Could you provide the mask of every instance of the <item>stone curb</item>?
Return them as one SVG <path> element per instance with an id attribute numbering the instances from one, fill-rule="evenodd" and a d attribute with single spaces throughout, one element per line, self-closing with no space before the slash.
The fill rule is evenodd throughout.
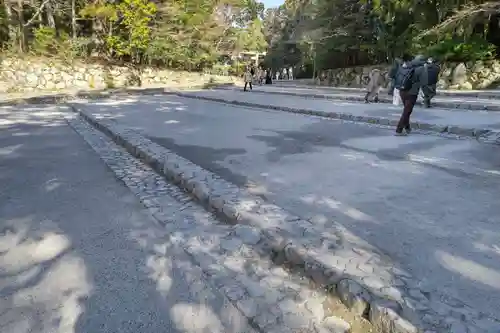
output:
<path id="1" fill-rule="evenodd" d="M 201 96 L 192 95 L 179 92 L 164 92 L 167 94 L 176 95 L 180 97 L 205 100 L 242 106 L 264 108 L 301 114 L 312 115 L 335 119 L 389 126 L 396 126 L 399 120 L 380 117 L 364 116 L 357 116 L 347 113 L 329 112 L 295 108 L 246 102 L 235 100 L 228 100 L 221 98 Z M 413 128 L 437 133 L 450 134 L 480 139 L 486 138 L 489 135 L 500 133 L 489 129 L 475 128 L 469 128 L 452 125 L 447 126 L 421 122 L 411 122 Z M 495 143 L 500 145 L 500 141 Z"/>
<path id="2" fill-rule="evenodd" d="M 8 106 L 22 104 L 56 104 L 68 102 L 70 100 L 76 98 L 82 98 L 93 99 L 106 98 L 111 96 L 114 94 L 129 94 L 134 93 L 146 95 L 162 94 L 166 92 L 166 89 L 172 89 L 170 88 L 153 87 L 149 88 L 121 88 L 104 90 L 86 91 L 82 91 L 50 94 L 30 97 L 8 98 L 4 100 L 0 100 L 0 106 Z M 185 89 L 202 89 L 206 88 L 229 87 L 234 85 L 234 83 L 230 83 L 212 84 L 208 83 L 206 84 L 201 84 L 182 87 Z"/>
<path id="3" fill-rule="evenodd" d="M 360 102 L 364 102 L 364 96 L 346 96 L 340 95 L 343 92 L 339 92 L 339 95 L 331 95 L 310 93 L 283 92 L 267 91 L 261 91 L 255 90 L 254 93 L 267 94 L 284 95 L 319 99 L 334 100 L 356 101 Z M 451 102 L 433 101 L 432 105 L 436 107 L 448 109 L 460 109 L 482 111 L 500 111 L 500 105 L 484 105 L 469 103 L 457 103 Z M 380 96 L 379 99 L 380 103 L 392 104 L 392 99 L 385 96 Z"/>
<path id="4" fill-rule="evenodd" d="M 269 245 L 260 230 L 246 225 L 222 223 L 202 207 L 190 193 L 168 181 L 164 176 L 149 168 L 144 170 L 141 166 L 145 163 L 137 163 L 136 158 L 77 114 L 65 118 L 72 128 L 77 131 L 114 173 L 116 178 L 131 190 L 167 234 L 170 245 L 179 246 L 200 269 L 208 284 L 217 289 L 247 320 L 256 333 L 350 333 L 350 327 L 360 322 L 359 318 L 350 318 L 346 321 L 336 316 L 336 309 L 324 309 L 323 304 L 329 297 L 328 290 L 317 288 L 299 273 L 291 271 L 279 261 L 269 255 Z M 155 247 L 154 252 L 165 254 L 164 248 Z M 210 229 L 199 234 L 206 226 Z M 367 331 L 355 330 L 360 333 Z"/>
<path id="5" fill-rule="evenodd" d="M 145 138 L 135 131 L 120 125 L 111 120 L 99 120 L 82 110 L 73 107 L 74 111 L 96 128 L 110 137 L 134 156 L 142 160 L 160 174 L 164 176 L 192 195 L 202 204 L 227 220 L 236 223 L 247 224 L 260 230 L 274 253 L 284 258 L 295 267 L 301 267 L 307 276 L 320 285 L 329 287 L 347 306 L 360 314 L 368 314 L 368 318 L 382 333 L 450 332 L 446 318 L 431 309 L 425 309 L 427 319 L 419 317 L 424 309 L 416 310 L 405 302 L 398 302 L 381 296 L 381 286 L 371 286 L 362 279 L 346 274 L 346 269 L 326 264 L 306 247 L 298 242 L 291 240 L 287 231 L 278 227 L 267 227 L 273 221 L 279 220 L 277 225 L 292 224 L 301 225 L 304 230 L 311 229 L 310 223 L 286 212 L 273 204 L 266 204 L 256 197 L 187 160 Z M 414 297 L 425 298 L 425 291 L 411 288 L 411 291 L 401 290 L 402 293 L 409 293 Z"/>
<path id="6" fill-rule="evenodd" d="M 475 92 L 459 91 L 444 91 L 438 89 L 437 93 L 437 97 L 459 97 L 472 98 L 489 99 L 496 100 L 500 99 L 500 90 L 494 91 L 479 91 Z M 273 84 L 278 87 L 287 88 L 287 87 L 303 89 L 317 89 L 326 91 L 330 91 L 332 93 L 340 93 L 344 92 L 359 93 L 366 93 L 366 90 L 362 88 L 353 88 L 337 86 L 322 86 L 310 84 L 303 84 L 293 85 L 283 84 L 279 81 Z M 382 87 L 382 92 L 387 95 L 387 89 Z"/>

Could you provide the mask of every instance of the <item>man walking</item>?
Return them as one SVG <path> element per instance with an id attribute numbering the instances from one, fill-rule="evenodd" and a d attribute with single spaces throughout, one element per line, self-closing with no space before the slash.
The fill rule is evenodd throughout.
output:
<path id="1" fill-rule="evenodd" d="M 252 84 L 253 76 L 249 67 L 247 67 L 245 72 L 244 75 L 244 91 L 247 91 L 247 86 L 249 86 L 250 90 L 253 90 Z"/>
<path id="2" fill-rule="evenodd" d="M 403 102 L 403 112 L 396 129 L 396 135 L 400 136 L 409 134 L 411 132 L 410 117 L 417 100 L 418 94 L 421 88 L 427 86 L 427 71 L 424 66 L 425 62 L 425 58 L 422 56 L 418 56 L 412 61 L 410 55 L 405 55 L 403 58 L 403 64 L 399 69 L 396 76 L 396 87 L 400 92 L 401 99 Z"/>
<path id="3" fill-rule="evenodd" d="M 431 100 L 436 94 L 438 78 L 439 78 L 440 68 L 434 59 L 430 57 L 425 65 L 427 70 L 427 74 L 428 80 L 427 85 L 422 86 L 422 90 L 424 97 L 424 105 L 427 109 L 431 107 Z"/>
<path id="4" fill-rule="evenodd" d="M 365 96 L 365 103 L 369 103 L 372 96 L 374 97 L 374 102 L 378 102 L 379 100 L 379 92 L 381 87 L 383 83 L 383 78 L 382 74 L 379 69 L 374 68 L 370 73 L 369 76 L 369 82 L 367 88 L 367 92 Z"/>

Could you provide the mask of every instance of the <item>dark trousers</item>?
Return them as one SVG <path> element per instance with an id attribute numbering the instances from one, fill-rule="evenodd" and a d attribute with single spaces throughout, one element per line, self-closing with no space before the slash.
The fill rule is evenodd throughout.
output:
<path id="1" fill-rule="evenodd" d="M 401 101 L 402 99 L 403 105 L 403 112 L 399 121 L 396 131 L 400 133 L 405 129 L 410 129 L 410 117 L 417 100 L 418 95 L 414 95 L 410 94 L 409 93 L 404 91 L 400 91 Z"/>
<path id="2" fill-rule="evenodd" d="M 388 93 L 391 97 L 392 96 L 394 91 L 395 85 L 395 79 L 392 79 L 391 77 L 387 90 L 388 88 Z"/>
<path id="3" fill-rule="evenodd" d="M 247 85 L 249 86 L 250 90 L 253 90 L 252 83 L 253 82 L 245 82 L 244 87 L 244 91 L 248 90 L 247 89 Z"/>
<path id="4" fill-rule="evenodd" d="M 422 86 L 422 89 L 421 87 L 424 97 L 424 106 L 426 107 L 430 107 L 432 98 L 436 95 L 436 85 L 434 84 L 435 85 L 430 85 Z"/>
<path id="5" fill-rule="evenodd" d="M 365 102 L 369 102 L 371 97 L 374 96 L 373 100 L 375 101 L 373 102 L 378 102 L 379 100 L 379 93 L 380 87 L 375 87 L 377 88 L 373 88 L 366 93 L 365 98 Z"/>

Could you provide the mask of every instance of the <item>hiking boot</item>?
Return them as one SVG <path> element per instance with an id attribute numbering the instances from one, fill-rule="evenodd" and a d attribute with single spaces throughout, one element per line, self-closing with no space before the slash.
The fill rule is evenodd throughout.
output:
<path id="1" fill-rule="evenodd" d="M 405 127 L 405 132 L 408 134 L 410 134 L 412 131 L 411 127 L 407 127 L 406 129 Z"/>
<path id="2" fill-rule="evenodd" d="M 400 131 L 396 131 L 394 135 L 397 136 L 407 136 L 407 132 Z"/>

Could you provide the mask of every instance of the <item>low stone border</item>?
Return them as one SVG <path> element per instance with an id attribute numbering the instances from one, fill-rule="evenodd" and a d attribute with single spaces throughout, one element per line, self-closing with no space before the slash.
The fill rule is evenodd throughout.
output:
<path id="1" fill-rule="evenodd" d="M 13 105 L 26 104 L 30 105 L 35 104 L 58 104 L 67 102 L 75 98 L 95 99 L 106 98 L 118 94 L 130 94 L 134 93 L 138 94 L 149 95 L 161 94 L 165 93 L 166 89 L 173 89 L 168 87 L 151 87 L 147 88 L 135 87 L 130 87 L 126 88 L 121 88 L 102 90 L 76 91 L 72 92 L 50 93 L 28 97 L 9 97 L 3 100 L 0 99 L 0 106 L 9 106 Z M 207 84 L 202 84 L 183 87 L 185 89 L 204 89 L 233 86 L 235 83 L 205 83 Z"/>
<path id="2" fill-rule="evenodd" d="M 342 316 L 343 309 L 324 308 L 325 303 L 335 304 L 336 299 L 324 289 L 311 285 L 309 279 L 288 269 L 280 262 L 275 262 L 269 254 L 269 246 L 259 230 L 246 225 L 222 223 L 198 204 L 191 194 L 169 182 L 162 176 L 131 155 L 122 147 L 117 145 L 107 136 L 77 115 L 73 114 L 67 117 L 67 121 L 97 153 L 112 171 L 117 179 L 130 189 L 161 226 L 167 235 L 159 235 L 155 233 L 154 237 L 159 239 L 162 246 L 152 245 L 155 253 L 170 253 L 179 246 L 199 267 L 206 278 L 206 282 L 222 293 L 246 318 L 257 331 L 230 331 L 234 333 L 352 333 L 378 333 L 359 316 Z M 198 294 L 202 278 L 191 277 L 192 288 Z"/>
<path id="3" fill-rule="evenodd" d="M 353 95 L 343 96 L 341 91 L 337 92 L 337 95 L 310 93 L 286 92 L 288 91 L 279 92 L 275 91 L 260 91 L 256 90 L 252 93 L 268 94 L 281 95 L 287 95 L 291 96 L 313 98 L 317 99 L 336 100 L 355 101 L 364 102 L 364 96 L 351 96 Z M 436 107 L 448 109 L 457 109 L 491 111 L 500 111 L 500 105 L 483 105 L 471 103 L 457 103 L 453 102 L 433 101 L 432 105 Z M 379 97 L 379 102 L 390 104 L 393 102 L 392 97 L 388 97 L 383 95 Z M 351 93 L 357 93 L 355 92 L 351 91 Z M 361 90 L 359 93 L 362 94 Z"/>
<path id="4" fill-rule="evenodd" d="M 437 97 L 459 97 L 472 98 L 491 99 L 495 100 L 500 99 L 500 89 L 494 90 L 488 90 L 469 92 L 471 91 L 463 91 L 457 90 L 453 91 L 447 90 L 442 90 L 438 89 L 437 93 Z M 290 83 L 286 83 L 287 81 L 272 81 L 278 87 L 291 87 L 295 88 L 316 89 L 328 91 L 333 92 L 343 92 L 366 93 L 365 89 L 361 88 L 338 86 L 332 86 L 312 84 L 302 83 L 294 84 L 293 81 Z M 383 93 L 387 94 L 387 88 L 381 88 Z"/>
<path id="5" fill-rule="evenodd" d="M 252 103 L 235 100 L 228 100 L 221 98 L 194 95 L 176 91 L 178 92 L 165 92 L 165 94 L 175 95 L 180 97 L 205 100 L 242 106 L 264 108 L 294 113 L 319 116 L 328 118 L 344 120 L 358 122 L 388 126 L 397 126 L 398 120 L 381 117 L 365 116 L 357 116 L 347 113 L 329 112 L 306 109 L 293 108 L 281 106 Z M 469 128 L 451 125 L 445 126 L 422 122 L 411 122 L 412 128 L 439 133 L 445 133 L 478 139 L 479 140 L 485 139 L 486 142 L 500 144 L 500 140 L 486 141 L 487 138 L 496 135 L 500 135 L 500 131 L 494 131 L 489 129 L 475 128 Z"/>
<path id="6" fill-rule="evenodd" d="M 313 248 L 308 250 L 308 244 L 302 244 L 300 239 L 296 239 L 286 228 L 298 228 L 303 231 L 303 236 L 314 231 L 315 227 L 312 223 L 290 214 L 279 207 L 269 204 L 187 160 L 145 138 L 137 132 L 108 119 L 98 119 L 86 111 L 73 107 L 74 111 L 95 127 L 107 135 L 133 155 L 192 195 L 203 205 L 232 222 L 246 224 L 259 229 L 273 252 L 284 257 L 286 261 L 296 267 L 300 267 L 304 274 L 319 285 L 328 286 L 351 309 L 359 314 L 364 314 L 381 332 L 388 333 L 445 332 L 492 332 L 468 323 L 471 317 L 475 324 L 486 318 L 489 322 L 493 320 L 461 304 L 458 318 L 449 305 L 438 301 L 441 312 L 434 310 L 426 296 L 427 291 L 419 289 L 418 284 L 406 273 L 394 267 L 391 272 L 397 277 L 394 284 L 385 285 L 372 277 L 373 269 L 370 264 L 356 262 L 356 254 L 359 250 L 352 252 L 352 260 L 345 262 L 327 260 L 326 256 L 333 256 L 328 246 L 326 254 Z M 357 269 L 368 273 L 363 277 L 354 276 L 348 273 L 353 265 Z M 444 315 L 442 309 L 451 309 Z M 319 231 L 314 235 L 322 235 Z M 463 312 L 467 313 L 465 318 Z"/>

